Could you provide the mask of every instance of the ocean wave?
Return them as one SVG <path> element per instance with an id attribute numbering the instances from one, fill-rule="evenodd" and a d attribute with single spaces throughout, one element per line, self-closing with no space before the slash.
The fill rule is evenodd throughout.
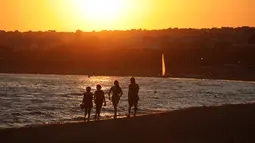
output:
<path id="1" fill-rule="evenodd" d="M 23 114 L 19 113 L 11 113 L 12 116 L 21 116 Z"/>
<path id="2" fill-rule="evenodd" d="M 29 115 L 43 115 L 43 112 L 39 111 L 31 111 L 33 112 L 28 112 Z"/>

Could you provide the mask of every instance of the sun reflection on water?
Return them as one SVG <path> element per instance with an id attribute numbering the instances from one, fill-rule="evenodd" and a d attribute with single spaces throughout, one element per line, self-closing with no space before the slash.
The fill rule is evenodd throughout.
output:
<path id="1" fill-rule="evenodd" d="M 79 85 L 84 91 L 88 85 L 89 86 L 93 89 L 91 90 L 95 90 L 96 89 L 96 85 L 99 84 L 101 85 L 103 90 L 108 90 L 112 84 L 114 80 L 114 77 L 99 76 L 85 77 L 84 76 L 79 79 L 80 85 Z"/>

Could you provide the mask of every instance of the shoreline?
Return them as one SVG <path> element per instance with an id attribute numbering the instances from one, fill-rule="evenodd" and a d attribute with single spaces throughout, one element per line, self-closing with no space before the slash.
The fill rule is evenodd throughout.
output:
<path id="1" fill-rule="evenodd" d="M 13 74 L 30 75 L 62 75 L 79 76 L 88 76 L 88 75 L 92 77 L 95 76 L 95 77 L 99 76 L 103 76 L 118 77 L 140 77 L 157 78 L 170 78 L 187 79 L 193 79 L 210 80 L 218 80 L 235 81 L 241 81 L 246 82 L 244 81 L 251 82 L 255 82 L 255 77 L 253 78 L 248 79 L 246 78 L 222 78 L 224 77 L 218 78 L 214 77 L 200 76 L 201 77 L 193 76 L 195 77 L 189 76 L 169 76 L 165 77 L 159 76 L 155 76 L 139 75 L 94 75 L 86 74 L 82 74 L 66 73 L 68 74 L 62 73 L 28 73 L 16 72 L 18 73 L 12 72 L 0 72 L 0 74 Z"/>
<path id="2" fill-rule="evenodd" d="M 82 122 L 78 123 L 52 124 L 39 126 L 7 129 L 0 129 L 0 135 L 1 141 L 10 143 L 15 142 L 22 142 L 26 143 L 33 142 L 59 142 L 63 143 L 70 142 L 111 142 L 115 143 L 120 142 L 124 143 L 129 142 L 176 142 L 180 143 L 185 142 L 228 142 L 241 142 L 254 142 L 255 140 L 254 134 L 255 126 L 255 103 L 248 104 L 226 105 L 215 107 L 195 107 L 179 110 L 169 112 L 152 114 L 140 116 L 133 118 L 126 118 L 105 120 L 83 123 Z"/>

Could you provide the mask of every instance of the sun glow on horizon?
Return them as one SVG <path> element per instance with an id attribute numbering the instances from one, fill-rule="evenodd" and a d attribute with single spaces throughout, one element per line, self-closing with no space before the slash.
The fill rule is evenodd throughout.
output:
<path id="1" fill-rule="evenodd" d="M 123 0 L 82 0 L 74 0 L 72 1 L 74 8 L 75 9 L 76 9 L 80 16 L 83 17 L 83 16 L 88 19 L 91 20 L 100 22 L 101 21 L 111 20 L 115 20 L 120 17 L 123 12 L 125 8 L 125 5 Z"/>
<path id="2" fill-rule="evenodd" d="M 251 16 L 255 15 L 255 10 L 251 7 L 255 4 L 254 0 L 233 1 L 229 0 L 222 1 L 220 0 L 208 0 L 210 1 L 198 0 L 191 1 L 183 0 L 176 1 L 172 0 L 166 1 L 168 0 L 7 0 L 1 2 L 0 9 L 0 29 L 10 31 L 18 30 L 21 31 L 26 31 L 30 30 L 35 31 L 44 31 L 48 30 L 65 31 L 74 31 L 78 30 L 87 31 L 114 30 L 145 29 L 162 29 L 171 27 L 186 28 L 202 28 L 225 27 L 255 26 L 255 19 Z"/>
<path id="3" fill-rule="evenodd" d="M 123 18 L 127 12 L 127 5 L 126 0 L 77 0 L 74 0 L 70 1 L 71 10 L 75 19 L 79 19 L 82 21 L 84 21 L 84 25 L 87 24 L 91 25 L 93 27 L 99 27 L 107 29 L 109 26 L 118 24 Z"/>
<path id="4" fill-rule="evenodd" d="M 133 0 L 62 0 L 61 4 L 55 2 L 52 6 L 54 12 L 55 10 L 56 16 L 60 19 L 58 24 L 66 29 L 73 31 L 78 30 L 76 29 L 84 30 L 88 29 L 97 31 L 104 30 L 119 30 L 136 28 L 136 24 L 144 25 L 147 21 L 146 16 L 150 15 L 151 3 L 144 0 L 139 1 Z"/>

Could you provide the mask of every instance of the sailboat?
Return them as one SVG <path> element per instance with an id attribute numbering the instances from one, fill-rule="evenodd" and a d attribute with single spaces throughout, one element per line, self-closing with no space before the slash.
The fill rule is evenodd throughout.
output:
<path id="1" fill-rule="evenodd" d="M 162 54 L 162 77 L 165 77 L 166 75 L 166 70 L 165 61 L 164 54 Z"/>

